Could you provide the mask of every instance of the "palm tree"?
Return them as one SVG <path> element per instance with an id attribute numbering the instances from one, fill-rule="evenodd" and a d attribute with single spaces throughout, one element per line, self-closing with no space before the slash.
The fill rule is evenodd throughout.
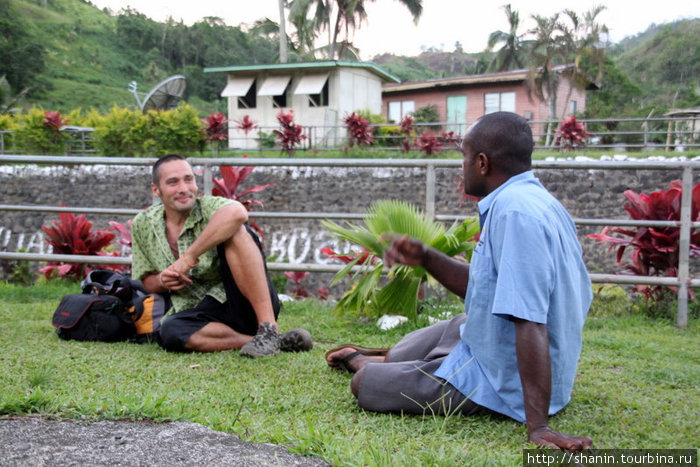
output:
<path id="1" fill-rule="evenodd" d="M 314 28 L 316 35 L 326 30 L 329 34 L 328 51 L 328 58 L 332 60 L 338 58 L 343 58 L 349 52 L 353 52 L 354 48 L 350 41 L 350 32 L 359 29 L 362 22 L 367 19 L 367 12 L 365 6 L 365 0 L 293 0 L 290 11 L 290 17 L 307 16 L 312 8 L 314 8 L 313 19 Z M 418 21 L 422 12 L 422 0 L 398 0 L 411 12 L 414 22 Z M 344 30 L 344 39 L 340 41 L 340 33 Z"/>
<path id="2" fill-rule="evenodd" d="M 280 18 L 279 27 L 279 57 L 280 63 L 287 63 L 287 45 L 286 22 L 285 12 L 286 0 L 278 0 L 278 6 Z"/>
<path id="3" fill-rule="evenodd" d="M 605 54 L 607 46 L 607 39 L 608 29 L 606 25 L 597 23 L 595 18 L 606 8 L 603 6 L 597 6 L 585 13 L 582 20 L 573 10 L 563 10 L 571 25 L 562 25 L 563 39 L 573 67 L 571 73 L 571 85 L 568 91 L 566 102 L 568 102 L 575 86 L 584 87 L 592 78 L 597 82 L 601 82 L 605 63 Z M 564 107 L 561 119 L 566 116 L 566 105 Z"/>
<path id="4" fill-rule="evenodd" d="M 559 12 L 548 18 L 537 15 L 532 16 L 536 23 L 536 27 L 528 31 L 535 36 L 530 49 L 530 63 L 527 80 L 528 93 L 532 93 L 547 103 L 549 111 L 546 139 L 545 145 L 548 146 L 551 140 L 552 120 L 556 119 L 557 93 L 560 77 L 559 73 L 553 68 L 557 65 L 563 64 L 567 57 L 565 43 L 562 32 L 562 27 L 559 20 Z"/>
<path id="5" fill-rule="evenodd" d="M 315 42 L 318 32 L 324 30 L 328 29 L 330 22 L 330 6 L 326 0 L 295 0 L 290 4 L 289 20 L 295 29 L 295 40 L 292 41 L 297 55 L 306 59 L 313 59 L 318 49 L 315 46 Z M 315 6 L 312 18 L 308 17 L 309 10 Z"/>
<path id="6" fill-rule="evenodd" d="M 511 9 L 511 4 L 503 5 L 509 24 L 509 31 L 505 32 L 500 30 L 492 32 L 489 36 L 487 50 L 491 51 L 497 44 L 501 43 L 505 44 L 498 51 L 490 63 L 487 70 L 497 72 L 524 68 L 525 60 L 525 52 L 523 42 L 524 35 L 518 35 L 517 31 L 519 24 L 519 13 Z"/>

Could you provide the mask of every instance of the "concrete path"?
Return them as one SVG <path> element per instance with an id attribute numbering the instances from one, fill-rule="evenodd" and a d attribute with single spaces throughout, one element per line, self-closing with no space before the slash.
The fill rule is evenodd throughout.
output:
<path id="1" fill-rule="evenodd" d="M 199 424 L 188 422 L 179 422 L 158 424 L 150 422 L 106 421 L 83 423 L 72 421 L 58 421 L 32 416 L 0 418 L 0 466 L 208 466 L 324 466 L 328 464 L 319 459 L 294 454 L 280 446 L 245 442 L 233 435 L 214 431 Z"/>

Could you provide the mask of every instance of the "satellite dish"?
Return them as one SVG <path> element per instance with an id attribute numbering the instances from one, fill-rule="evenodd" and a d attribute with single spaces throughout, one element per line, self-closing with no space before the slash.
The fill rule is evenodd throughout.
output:
<path id="1" fill-rule="evenodd" d="M 133 81 L 129 83 L 129 90 L 133 93 L 142 112 L 145 113 L 151 110 L 169 110 L 175 108 L 183 96 L 186 86 L 186 78 L 182 75 L 173 75 L 159 83 L 148 93 L 142 102 L 137 91 L 137 83 Z"/>

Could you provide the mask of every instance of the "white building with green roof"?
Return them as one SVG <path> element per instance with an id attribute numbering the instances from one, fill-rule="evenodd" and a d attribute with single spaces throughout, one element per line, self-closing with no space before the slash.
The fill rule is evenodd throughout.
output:
<path id="1" fill-rule="evenodd" d="M 345 134 L 342 121 L 347 114 L 358 111 L 369 111 L 375 114 L 382 114 L 382 83 L 399 82 L 399 79 L 373 64 L 364 62 L 326 61 L 205 68 L 206 73 L 227 73 L 227 83 L 220 95 L 228 99 L 228 118 L 232 120 L 229 129 L 229 148 L 257 148 L 257 132 L 245 134 L 243 130 L 237 129 L 235 122 L 246 116 L 255 122 L 261 131 L 268 133 L 279 127 L 277 116 L 280 111 L 294 111 L 294 123 L 313 129 L 309 137 L 315 142 L 333 145 L 344 144 Z"/>

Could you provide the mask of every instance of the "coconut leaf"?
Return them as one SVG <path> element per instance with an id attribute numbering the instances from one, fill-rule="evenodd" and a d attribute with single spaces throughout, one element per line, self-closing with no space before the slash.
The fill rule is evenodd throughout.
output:
<path id="1" fill-rule="evenodd" d="M 341 314 L 349 312 L 375 317 L 385 314 L 401 314 L 415 319 L 417 311 L 419 285 L 429 278 L 424 268 L 399 265 L 392 267 L 388 275 L 388 283 L 381 285 L 383 267 L 382 256 L 391 238 L 406 235 L 419 240 L 430 246 L 451 256 L 455 256 L 464 254 L 469 258 L 474 246 L 472 239 L 478 232 L 479 227 L 477 218 L 470 218 L 454 224 L 447 230 L 443 224 L 427 218 L 420 209 L 409 203 L 398 200 L 380 200 L 371 204 L 364 216 L 365 227 L 349 223 L 343 226 L 329 220 L 322 221 L 322 226 L 333 235 L 356 245 L 378 260 L 372 264 L 372 258 L 365 262 L 365 267 L 351 275 L 351 287 L 337 304 L 335 311 Z M 333 284 L 348 276 L 352 268 L 359 263 L 359 255 L 335 276 Z M 336 255 L 357 256 L 353 251 Z"/>

